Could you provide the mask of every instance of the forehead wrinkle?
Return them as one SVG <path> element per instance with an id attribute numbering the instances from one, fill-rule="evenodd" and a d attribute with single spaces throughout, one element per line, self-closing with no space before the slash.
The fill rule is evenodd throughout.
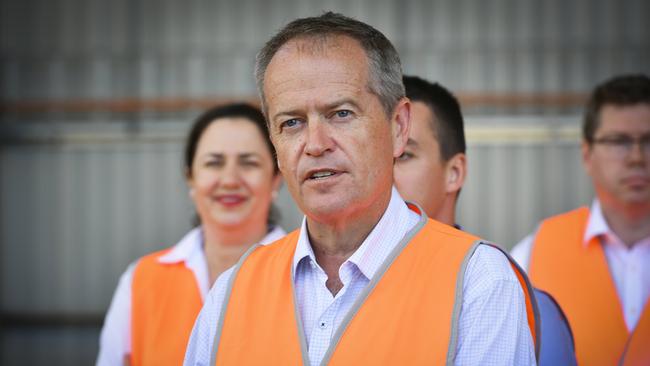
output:
<path id="1" fill-rule="evenodd" d="M 273 63 L 280 62 L 284 63 L 291 62 L 302 62 L 303 59 L 311 59 L 319 57 L 335 59 L 342 53 L 349 54 L 359 50 L 366 61 L 363 68 L 363 72 L 347 73 L 357 77 L 365 77 L 367 91 L 373 91 L 370 85 L 369 64 L 369 60 L 365 51 L 359 42 L 351 37 L 333 34 L 335 35 L 310 35 L 293 39 L 281 46 L 272 58 L 269 64 L 265 78 L 269 75 L 268 71 Z M 282 85 L 293 80 L 292 78 L 282 81 L 275 81 L 274 85 Z"/>

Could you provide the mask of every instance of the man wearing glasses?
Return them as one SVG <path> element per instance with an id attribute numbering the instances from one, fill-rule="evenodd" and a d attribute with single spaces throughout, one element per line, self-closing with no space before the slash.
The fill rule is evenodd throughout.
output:
<path id="1" fill-rule="evenodd" d="M 539 226 L 536 232 L 523 239 L 513 250 L 513 256 L 527 270 L 533 285 L 551 293 L 565 311 L 574 334 L 578 363 L 586 365 L 650 365 L 650 305 L 648 301 L 650 294 L 650 78 L 644 75 L 626 75 L 613 78 L 598 86 L 591 95 L 587 105 L 583 128 L 582 158 L 587 174 L 591 177 L 596 195 L 590 209 L 585 207 L 546 219 Z"/>

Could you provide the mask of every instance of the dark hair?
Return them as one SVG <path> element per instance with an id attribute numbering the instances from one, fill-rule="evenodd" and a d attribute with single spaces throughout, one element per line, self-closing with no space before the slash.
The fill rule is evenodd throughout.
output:
<path id="1" fill-rule="evenodd" d="M 240 103 L 238 104 L 231 104 L 214 107 L 202 113 L 195 121 L 191 128 L 186 140 L 184 159 L 184 166 L 188 177 L 191 176 L 191 169 L 194 159 L 199 141 L 204 131 L 216 120 L 222 118 L 244 118 L 249 120 L 257 127 L 261 134 L 271 156 L 274 166 L 274 174 L 278 173 L 278 169 L 275 149 L 270 139 L 267 125 L 264 116 L 259 109 L 247 104 Z"/>
<path id="2" fill-rule="evenodd" d="M 464 122 L 460 106 L 457 100 L 452 93 L 438 83 L 431 83 L 418 77 L 405 75 L 403 78 L 407 97 L 413 102 L 421 102 L 425 104 L 430 108 L 438 123 L 433 122 L 431 127 L 438 141 L 440 148 L 441 158 L 445 161 L 447 161 L 457 154 L 466 152 L 466 144 L 464 132 Z"/>
<path id="3" fill-rule="evenodd" d="M 184 167 L 186 177 L 191 177 L 191 170 L 199 141 L 205 130 L 216 120 L 222 118 L 244 118 L 250 121 L 258 128 L 271 156 L 274 168 L 274 175 L 279 173 L 277 162 L 275 149 L 270 139 L 268 128 L 263 114 L 259 109 L 250 105 L 242 103 L 237 103 L 213 107 L 204 112 L 194 121 L 186 140 L 184 156 Z M 280 221 L 280 214 L 273 204 L 270 206 L 267 224 L 270 228 L 275 225 Z M 200 218 L 196 214 L 193 223 L 195 226 L 200 224 Z"/>
<path id="4" fill-rule="evenodd" d="M 619 106 L 629 106 L 642 103 L 650 104 L 650 79 L 647 75 L 641 74 L 629 74 L 616 76 L 600 84 L 595 88 L 586 105 L 585 115 L 583 125 L 583 139 L 590 144 L 593 142 L 595 133 L 599 126 L 600 122 L 600 111 L 607 104 Z"/>
<path id="5" fill-rule="evenodd" d="M 263 111 L 267 112 L 266 102 L 263 87 L 265 72 L 273 57 L 282 46 L 292 40 L 300 38 L 312 38 L 318 41 L 325 41 L 332 36 L 347 36 L 357 41 L 364 50 L 368 59 L 368 88 L 373 94 L 377 95 L 387 115 L 391 114 L 398 101 L 404 96 L 404 89 L 401 78 L 402 74 L 399 56 L 392 44 L 381 32 L 369 25 L 354 19 L 335 13 L 327 12 L 319 16 L 298 19 L 289 23 L 268 41 L 256 56 L 255 75 Z"/>

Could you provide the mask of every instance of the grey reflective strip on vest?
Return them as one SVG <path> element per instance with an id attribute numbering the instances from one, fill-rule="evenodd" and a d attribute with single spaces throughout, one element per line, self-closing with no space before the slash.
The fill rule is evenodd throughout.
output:
<path id="1" fill-rule="evenodd" d="M 536 361 L 539 362 L 540 353 L 541 347 L 541 319 L 540 315 L 539 306 L 536 299 L 534 289 L 526 273 L 516 261 L 503 249 L 499 246 L 495 244 L 491 243 L 485 243 L 502 252 L 521 275 L 524 280 L 526 288 L 530 298 L 533 310 L 533 314 L 535 323 L 535 344 L 535 353 Z"/>
<path id="2" fill-rule="evenodd" d="M 541 331 L 539 310 L 532 286 L 526 274 L 511 256 L 499 246 L 491 243 L 478 240 L 472 246 L 466 255 L 461 266 L 456 285 L 456 294 L 452 316 L 450 340 L 447 357 L 447 365 L 453 365 L 455 361 L 456 350 L 458 339 L 458 325 L 463 298 L 463 287 L 467 264 L 471 258 L 479 245 L 487 245 L 496 249 L 505 255 L 509 262 L 514 265 L 517 270 L 521 274 L 530 297 L 533 310 L 533 314 L 535 323 L 535 354 L 536 360 L 538 363 L 541 343 Z M 528 317 L 527 310 L 526 311 L 526 317 Z"/>
<path id="3" fill-rule="evenodd" d="M 411 240 L 421 229 L 427 223 L 427 217 L 420 205 L 415 204 L 421 213 L 419 222 L 414 227 L 409 230 L 395 248 L 389 254 L 367 285 L 358 296 L 351 308 L 345 316 L 334 334 L 327 351 L 324 356 L 321 365 L 327 365 L 342 336 L 353 317 L 354 317 L 369 295 L 383 276 L 386 271 Z"/>
<path id="4" fill-rule="evenodd" d="M 620 366 L 624 366 L 626 362 L 626 358 L 627 358 L 631 343 L 635 335 L 636 332 L 637 334 L 640 330 L 639 331 L 640 326 L 636 326 L 635 328 L 628 337 L 627 341 L 626 341 L 624 349 L 620 357 L 618 364 Z M 639 319 L 639 323 L 640 321 L 642 319 Z"/>
<path id="5" fill-rule="evenodd" d="M 463 299 L 463 288 L 466 269 L 470 259 L 479 245 L 483 244 L 483 242 L 479 240 L 472 245 L 465 256 L 458 273 L 455 292 L 455 298 L 451 321 L 451 329 L 446 364 L 449 365 L 454 365 L 458 340 L 458 326 Z"/>
<path id="6" fill-rule="evenodd" d="M 216 357 L 221 336 L 227 307 L 231 294 L 235 279 L 242 265 L 245 260 L 256 248 L 260 246 L 259 244 L 255 244 L 246 251 L 239 260 L 233 269 L 229 279 L 224 297 L 215 335 L 211 351 L 210 366 L 216 365 Z"/>
<path id="7" fill-rule="evenodd" d="M 303 365 L 308 366 L 310 365 L 308 348 L 307 346 L 306 339 L 300 313 L 299 313 L 295 288 L 295 269 L 292 264 L 291 275 L 291 284 L 293 297 L 294 309 L 294 315 L 298 329 L 298 334 L 300 345 L 302 359 Z"/>

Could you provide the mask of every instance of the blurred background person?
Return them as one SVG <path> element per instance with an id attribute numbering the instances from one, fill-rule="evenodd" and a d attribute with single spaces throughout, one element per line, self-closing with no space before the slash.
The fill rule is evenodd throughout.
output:
<path id="1" fill-rule="evenodd" d="M 421 205 L 429 217 L 452 226 L 456 226 L 456 202 L 467 175 L 466 148 L 462 115 L 459 103 L 451 93 L 439 84 L 432 84 L 418 77 L 405 75 L 403 79 L 407 96 L 411 101 L 411 127 L 405 151 L 396 161 L 394 169 L 396 186 L 405 199 L 416 202 Z"/>
<path id="2" fill-rule="evenodd" d="M 396 160 L 394 180 L 397 188 L 406 200 L 415 202 L 421 205 L 429 217 L 460 229 L 456 221 L 456 203 L 467 174 L 466 147 L 463 118 L 460 105 L 454 95 L 438 83 L 431 83 L 418 77 L 405 75 L 403 79 L 407 96 L 411 101 L 411 126 L 405 152 Z M 535 289 L 535 296 L 538 302 L 541 320 L 541 345 L 539 357 L 539 365 L 576 365 L 572 336 L 564 315 L 553 299 L 548 294 Z"/>
<path id="3" fill-rule="evenodd" d="M 268 244 L 286 233 L 275 224 L 271 214 L 273 201 L 282 183 L 264 117 L 257 108 L 243 104 L 232 104 L 211 109 L 202 114 L 193 125 L 187 138 L 184 157 L 185 175 L 190 196 L 195 206 L 200 225 L 190 231 L 173 247 L 142 257 L 128 268 L 121 278 L 107 314 L 100 338 L 100 350 L 96 365 L 178 365 L 182 363 L 185 347 L 196 316 L 200 310 L 206 294 L 218 275 L 233 265 L 250 246 L 256 243 Z"/>
<path id="4" fill-rule="evenodd" d="M 645 75 L 623 75 L 611 78 L 595 88 L 587 104 L 583 126 L 582 159 L 584 168 L 591 179 L 596 195 L 590 208 L 584 207 L 546 219 L 539 225 L 536 232 L 528 236 L 515 246 L 511 254 L 526 269 L 534 285 L 551 293 L 558 301 L 566 313 L 575 335 L 577 358 L 583 365 L 650 364 L 650 306 L 647 301 L 650 296 L 650 78 Z"/>

